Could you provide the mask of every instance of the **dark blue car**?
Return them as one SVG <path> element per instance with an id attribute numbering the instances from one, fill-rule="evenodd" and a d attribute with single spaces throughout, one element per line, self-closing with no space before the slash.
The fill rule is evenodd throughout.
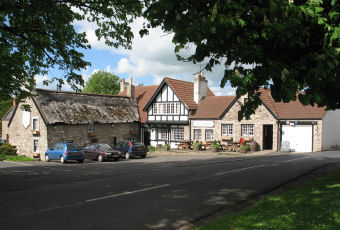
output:
<path id="1" fill-rule="evenodd" d="M 147 154 L 147 149 L 144 144 L 140 142 L 130 141 L 121 141 L 123 142 L 118 142 L 114 148 L 120 152 L 121 157 L 123 157 L 127 159 L 129 159 L 135 156 L 140 156 L 141 158 L 145 158 Z"/>
<path id="2" fill-rule="evenodd" d="M 45 161 L 49 162 L 51 160 L 60 160 L 61 163 L 65 163 L 69 160 L 74 160 L 80 162 L 78 163 L 82 163 L 84 160 L 84 156 L 83 151 L 81 146 L 71 143 L 57 143 L 53 148 L 46 151 L 45 154 Z"/>

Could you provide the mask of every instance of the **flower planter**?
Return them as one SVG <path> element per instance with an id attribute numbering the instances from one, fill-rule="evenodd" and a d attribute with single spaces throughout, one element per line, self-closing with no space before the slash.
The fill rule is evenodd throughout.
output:
<path id="1" fill-rule="evenodd" d="M 247 153 L 247 149 L 241 148 L 239 150 L 240 153 Z"/>
<path id="2" fill-rule="evenodd" d="M 196 151 L 200 151 L 201 149 L 201 147 L 199 146 L 193 146 L 193 150 Z"/>
<path id="3" fill-rule="evenodd" d="M 250 150 L 251 151 L 256 151 L 257 147 L 257 143 L 254 141 L 249 144 Z"/>
<path id="4" fill-rule="evenodd" d="M 216 147 L 212 147 L 212 152 L 218 152 L 219 150 L 220 149 Z"/>

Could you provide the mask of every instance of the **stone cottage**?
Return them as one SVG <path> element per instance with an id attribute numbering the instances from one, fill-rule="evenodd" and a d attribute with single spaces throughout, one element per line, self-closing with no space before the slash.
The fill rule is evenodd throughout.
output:
<path id="1" fill-rule="evenodd" d="M 23 102 L 12 107 L 2 120 L 3 134 L 10 143 L 17 146 L 18 153 L 33 157 L 33 156 L 42 158 L 45 151 L 56 143 L 61 142 L 70 142 L 82 145 L 91 142 L 101 142 L 113 145 L 122 140 L 139 140 L 139 117 L 137 101 L 133 98 L 108 95 L 89 94 L 72 92 L 37 89 L 33 93 L 34 96 L 28 98 Z M 21 107 L 22 103 L 30 106 L 30 111 L 24 111 Z"/>

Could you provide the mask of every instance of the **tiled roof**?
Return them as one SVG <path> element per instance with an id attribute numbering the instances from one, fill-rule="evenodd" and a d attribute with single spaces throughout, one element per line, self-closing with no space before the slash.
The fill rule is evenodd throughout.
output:
<path id="1" fill-rule="evenodd" d="M 237 97 L 233 96 L 208 96 L 199 104 L 195 113 L 189 118 L 196 119 L 219 119 L 221 116 L 231 104 L 234 100 Z"/>
<path id="2" fill-rule="evenodd" d="M 151 98 L 158 87 L 158 85 L 153 85 L 151 86 L 139 86 L 135 87 L 135 97 L 137 101 L 139 109 L 140 121 L 142 123 L 146 123 L 147 119 L 147 112 L 142 110 Z M 121 96 L 126 96 L 126 90 L 122 91 L 124 92 L 119 92 L 118 95 Z"/>
<path id="3" fill-rule="evenodd" d="M 270 89 L 264 89 L 262 88 L 258 91 L 261 92 L 260 98 L 279 119 L 321 119 L 324 117 L 325 113 L 326 112 L 324 107 L 318 107 L 317 105 L 313 106 L 309 105 L 303 105 L 298 99 L 295 101 L 290 101 L 289 103 L 279 102 L 275 102 L 271 95 Z"/>
<path id="4" fill-rule="evenodd" d="M 7 121 L 11 120 L 11 119 L 14 114 L 14 112 L 16 108 L 15 106 L 12 106 L 8 112 L 3 116 L 3 120 Z"/>
<path id="5" fill-rule="evenodd" d="M 78 124 L 99 123 L 103 124 L 110 123 L 137 122 L 139 121 L 138 111 L 138 107 L 135 99 L 110 95 L 89 94 L 72 92 L 37 89 L 32 98 L 44 119 L 47 124 L 55 124 L 59 123 L 68 124 Z"/>
<path id="6" fill-rule="evenodd" d="M 185 81 L 168 78 L 166 76 L 165 80 L 172 88 L 181 100 L 187 105 L 188 109 L 196 109 L 197 107 L 197 105 L 194 100 L 194 83 Z M 213 92 L 208 88 L 207 91 L 207 96 L 214 96 Z"/>

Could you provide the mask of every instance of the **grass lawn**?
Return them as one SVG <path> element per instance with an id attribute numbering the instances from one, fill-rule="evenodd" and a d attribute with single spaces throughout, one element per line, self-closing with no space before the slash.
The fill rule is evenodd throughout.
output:
<path id="1" fill-rule="evenodd" d="M 302 229 L 315 230 L 324 229 L 331 230 L 340 229 L 340 170 L 328 176 L 295 188 L 280 195 L 270 197 L 257 203 L 253 206 L 245 209 L 239 213 L 222 217 L 208 224 L 194 229 L 196 230 L 219 230 L 268 229 L 291 229 L 304 230 Z"/>
<path id="2" fill-rule="evenodd" d="M 20 156 L 6 155 L 0 155 L 0 159 L 3 159 L 9 161 L 34 161 L 34 159 L 21 155 Z"/>

